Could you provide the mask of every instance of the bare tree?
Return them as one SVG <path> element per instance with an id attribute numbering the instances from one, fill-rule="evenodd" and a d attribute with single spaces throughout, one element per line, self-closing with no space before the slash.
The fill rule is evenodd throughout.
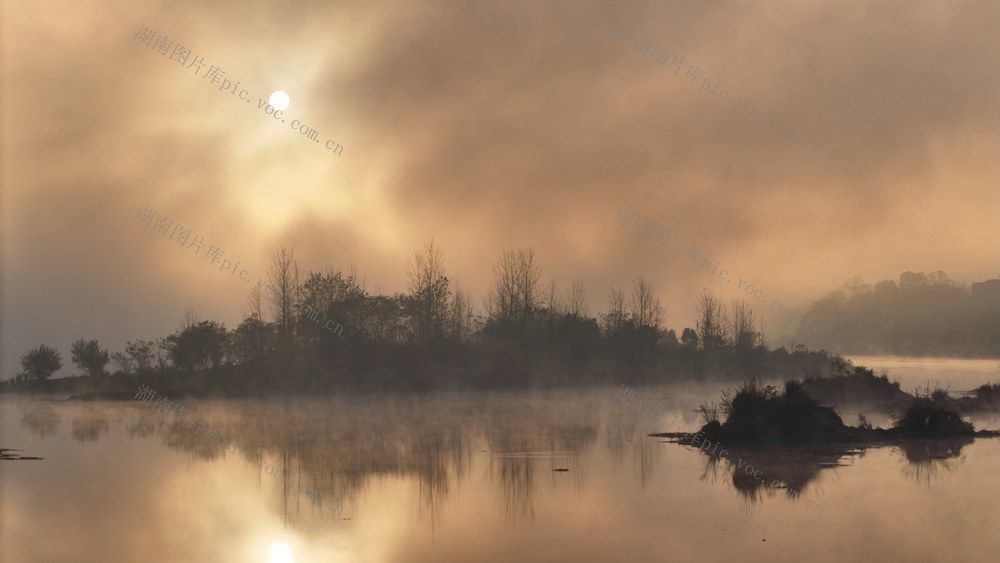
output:
<path id="1" fill-rule="evenodd" d="M 546 290 L 546 304 L 545 304 L 550 316 L 555 316 L 560 314 L 563 308 L 558 293 L 558 288 L 555 280 L 550 280 L 550 281 Z"/>
<path id="2" fill-rule="evenodd" d="M 621 289 L 613 288 L 609 294 L 607 312 L 601 315 L 601 322 L 602 328 L 606 334 L 616 334 L 620 332 L 628 320 L 628 314 L 625 309 L 625 302 L 624 293 Z"/>
<path id="3" fill-rule="evenodd" d="M 182 321 L 181 330 L 190 328 L 194 326 L 198 323 L 198 316 L 194 309 L 190 308 L 185 308 L 185 313 Z"/>
<path id="4" fill-rule="evenodd" d="M 407 264 L 406 269 L 412 318 L 414 322 L 415 335 L 418 342 L 426 343 L 438 340 L 444 336 L 447 318 L 450 292 L 450 283 L 444 272 L 442 253 L 432 240 L 424 245 L 423 249 L 416 251 L 413 257 Z"/>
<path id="5" fill-rule="evenodd" d="M 452 296 L 452 300 L 449 309 L 450 316 L 449 329 L 449 333 L 450 337 L 457 341 L 463 341 L 467 339 L 472 332 L 472 324 L 474 316 L 471 299 L 466 291 L 457 287 Z"/>
<path id="6" fill-rule="evenodd" d="M 367 279 L 365 274 L 359 271 L 353 263 L 349 264 L 347 279 L 357 290 L 361 294 L 367 294 Z"/>
<path id="7" fill-rule="evenodd" d="M 566 309 L 568 314 L 580 317 L 585 317 L 589 315 L 589 308 L 587 303 L 585 289 L 583 280 L 578 278 L 573 283 L 566 298 Z"/>
<path id="8" fill-rule="evenodd" d="M 487 294 L 485 306 L 490 319 L 499 322 L 514 322 L 517 317 L 518 308 L 517 277 L 517 266 L 518 262 L 516 252 L 512 249 L 504 249 L 493 268 L 494 279 L 493 284 Z"/>
<path id="9" fill-rule="evenodd" d="M 294 257 L 294 248 L 290 249 L 279 247 L 272 250 L 271 264 L 268 270 L 268 284 L 266 297 L 281 333 L 286 334 L 291 330 L 294 320 L 296 301 L 300 279 L 300 272 L 298 264 Z"/>
<path id="10" fill-rule="evenodd" d="M 719 349 L 725 347 L 726 343 L 725 311 L 721 300 L 717 298 L 709 291 L 705 290 L 699 299 L 697 319 L 697 329 L 702 348 L 708 350 Z"/>
<path id="11" fill-rule="evenodd" d="M 757 327 L 757 345 L 761 347 L 766 347 L 767 345 L 766 332 L 767 324 L 765 320 L 761 317 L 759 317 Z"/>
<path id="12" fill-rule="evenodd" d="M 657 331 L 661 328 L 664 314 L 661 302 L 655 295 L 652 285 L 640 276 L 634 283 L 630 301 L 630 315 L 638 328 L 651 328 Z"/>
<path id="13" fill-rule="evenodd" d="M 729 326 L 728 332 L 731 337 L 732 343 L 736 349 L 747 350 L 752 349 L 757 346 L 758 339 L 753 312 L 750 306 L 745 302 L 738 300 L 733 300 L 730 305 Z"/>
<path id="14" fill-rule="evenodd" d="M 244 305 L 244 318 L 255 318 L 263 323 L 264 305 L 264 301 L 261 286 L 262 282 L 258 281 L 257 285 L 252 287 Z"/>
<path id="15" fill-rule="evenodd" d="M 496 322 L 518 325 L 523 335 L 527 333 L 527 326 L 532 314 L 537 310 L 539 305 L 538 286 L 541 273 L 534 259 L 534 250 L 530 248 L 520 250 L 504 249 L 494 267 L 494 281 L 487 295 L 485 306 L 490 319 Z"/>
<path id="16" fill-rule="evenodd" d="M 540 269 L 535 262 L 535 255 L 534 248 L 530 248 L 518 250 L 518 260 L 517 291 L 521 306 L 521 322 L 525 328 L 532 314 L 539 306 L 538 286 L 541 275 Z"/>
<path id="17" fill-rule="evenodd" d="M 115 352 L 110 355 L 111 361 L 118 365 L 120 370 L 124 375 L 128 376 L 132 374 L 135 366 L 134 362 L 130 356 L 124 352 Z"/>

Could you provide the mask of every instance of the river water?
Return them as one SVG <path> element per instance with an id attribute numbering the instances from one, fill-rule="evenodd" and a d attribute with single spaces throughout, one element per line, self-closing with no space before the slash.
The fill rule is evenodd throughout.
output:
<path id="1" fill-rule="evenodd" d="M 996 561 L 1000 552 L 1000 475 L 1000 440 L 984 439 L 869 449 L 766 453 L 733 452 L 723 459 L 645 435 L 654 431 L 691 431 L 702 424 L 694 409 L 700 401 L 716 400 L 723 384 L 704 383 L 637 388 L 625 398 L 616 387 L 524 393 L 438 393 L 415 396 L 376 396 L 286 400 L 180 401 L 189 414 L 165 413 L 143 402 L 86 402 L 0 397 L 0 445 L 43 460 L 0 461 L 0 560 L 7 562 L 313 562 L 568 561 L 581 562 L 722 561 Z M 925 364 L 905 368 L 958 387 L 976 386 L 967 376 Z M 977 427 L 1000 429 L 1000 418 L 992 414 L 971 417 Z"/>

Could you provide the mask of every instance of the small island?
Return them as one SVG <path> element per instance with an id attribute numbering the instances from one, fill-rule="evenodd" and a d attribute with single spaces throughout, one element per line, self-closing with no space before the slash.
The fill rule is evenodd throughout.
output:
<path id="1" fill-rule="evenodd" d="M 810 446 L 828 444 L 879 445 L 917 439 L 941 439 L 1000 436 L 1000 432 L 984 430 L 976 431 L 972 423 L 963 420 L 959 413 L 947 407 L 953 400 L 936 393 L 926 396 L 915 396 L 900 414 L 894 418 L 894 424 L 889 428 L 873 427 L 861 414 L 858 426 L 846 425 L 834 408 L 822 405 L 808 394 L 803 383 L 796 380 L 786 381 L 783 391 L 755 379 L 746 381 L 732 393 L 724 391 L 719 405 L 700 404 L 699 409 L 706 422 L 696 434 L 658 433 L 651 436 L 674 438 L 682 445 L 698 445 L 710 442 L 718 445 L 769 449 L 778 447 Z M 720 422 L 720 413 L 726 418 Z"/>

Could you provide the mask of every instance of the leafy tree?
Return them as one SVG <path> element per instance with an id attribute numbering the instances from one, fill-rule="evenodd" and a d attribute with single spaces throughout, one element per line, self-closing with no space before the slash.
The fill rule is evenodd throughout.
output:
<path id="1" fill-rule="evenodd" d="M 300 284 L 292 303 L 293 317 L 290 329 L 295 331 L 295 341 L 306 346 L 321 345 L 343 337 L 344 327 L 350 327 L 350 331 L 357 339 L 367 336 L 366 328 L 369 328 L 371 300 L 353 267 L 348 273 L 310 272 L 304 282 Z M 393 300 L 387 296 L 379 296 L 379 299 Z M 284 343 L 288 339 L 280 339 Z"/>
<path id="2" fill-rule="evenodd" d="M 277 331 L 273 323 L 262 322 L 257 316 L 253 315 L 243 320 L 241 324 L 233 331 L 230 337 L 231 350 L 233 358 L 238 364 L 245 364 L 259 359 L 273 347 Z"/>
<path id="3" fill-rule="evenodd" d="M 137 371 L 141 373 L 152 369 L 156 360 L 153 343 L 145 340 L 138 340 L 134 342 L 127 342 L 125 352 L 133 362 Z"/>
<path id="4" fill-rule="evenodd" d="M 412 321 L 415 340 L 422 345 L 439 341 L 444 337 L 448 312 L 449 298 L 451 294 L 449 278 L 445 275 L 441 251 L 432 241 L 425 244 L 422 250 L 417 250 L 407 266 L 408 293 L 405 307 Z"/>
<path id="5" fill-rule="evenodd" d="M 340 271 L 334 273 L 311 272 L 300 287 L 296 305 L 298 313 L 296 327 L 296 336 L 299 343 L 307 345 L 315 345 L 341 338 L 345 324 L 352 327 L 352 332 L 357 334 L 363 331 L 362 325 L 367 323 L 369 312 L 369 298 L 358 283 L 356 274 L 352 271 L 347 277 Z"/>
<path id="6" fill-rule="evenodd" d="M 849 297 L 856 295 L 865 293 L 871 291 L 871 286 L 864 282 L 861 276 L 855 276 L 844 282 L 841 288 L 846 294 Z M 923 276 L 922 272 L 919 276 Z"/>
<path id="7" fill-rule="evenodd" d="M 668 329 L 661 332 L 659 340 L 659 343 L 663 345 L 668 347 L 673 348 L 677 346 L 679 342 L 675 329 Z"/>
<path id="8" fill-rule="evenodd" d="M 60 353 L 54 348 L 42 344 L 36 348 L 28 350 L 21 358 L 21 363 L 23 371 L 17 375 L 22 380 L 43 380 L 47 379 L 56 371 L 62 367 L 62 362 Z"/>
<path id="9" fill-rule="evenodd" d="M 350 327 L 351 333 L 355 327 L 361 327 L 365 325 L 367 316 L 372 312 L 373 297 L 369 295 L 366 289 L 364 280 L 353 266 L 342 279 L 332 303 L 328 310 L 328 317 L 343 325 Z M 332 332 L 324 331 L 328 339 Z"/>
<path id="10" fill-rule="evenodd" d="M 73 343 L 71 347 L 71 359 L 77 366 L 86 371 L 89 376 L 93 377 L 101 375 L 105 373 L 105 368 L 110 360 L 108 351 L 101 349 L 97 340 L 86 340 L 81 338 Z"/>
<path id="11" fill-rule="evenodd" d="M 135 363 L 127 353 L 121 352 L 116 352 L 111 354 L 111 361 L 117 364 L 122 373 L 127 376 L 132 374 L 135 367 Z"/>
<path id="12" fill-rule="evenodd" d="M 164 339 L 162 346 L 175 367 L 186 370 L 203 369 L 217 367 L 223 363 L 227 346 L 227 332 L 223 324 L 213 321 L 201 321 L 187 326 Z"/>
<path id="13" fill-rule="evenodd" d="M 348 322 L 355 323 L 352 327 L 356 337 L 374 342 L 393 344 L 401 344 L 412 340 L 404 313 L 407 297 L 403 295 L 388 296 L 377 295 L 375 296 L 364 296 L 358 299 L 352 298 L 350 302 L 336 305 L 335 309 L 338 313 L 347 312 L 350 304 L 350 310 L 358 312 L 348 317 Z"/>
<path id="14" fill-rule="evenodd" d="M 993 307 L 988 300 L 980 299 L 963 284 L 952 280 L 942 270 L 928 273 L 907 271 L 900 274 L 898 282 L 883 279 L 872 288 L 851 279 L 839 289 L 812 303 L 803 316 L 799 327 L 798 338 L 811 347 L 820 347 L 844 353 L 961 356 L 995 356 L 1000 353 L 1000 299 Z"/>
<path id="15" fill-rule="evenodd" d="M 699 338 L 698 334 L 696 330 L 692 328 L 684 328 L 682 332 L 681 339 L 681 345 L 688 347 L 697 348 L 699 345 Z"/>
<path id="16" fill-rule="evenodd" d="M 928 278 L 926 274 L 922 272 L 916 272 L 908 271 L 901 274 L 900 277 L 899 287 L 902 289 L 922 288 L 928 285 Z"/>
<path id="17" fill-rule="evenodd" d="M 571 314 L 563 314 L 559 318 L 549 339 L 548 347 L 552 350 L 560 353 L 564 362 L 578 368 L 586 364 L 599 348 L 601 336 L 601 329 L 593 318 L 585 318 Z"/>

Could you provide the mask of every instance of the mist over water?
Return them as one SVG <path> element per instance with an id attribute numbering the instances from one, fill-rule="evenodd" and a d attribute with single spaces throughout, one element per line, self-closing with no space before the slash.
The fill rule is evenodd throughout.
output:
<path id="1" fill-rule="evenodd" d="M 899 382 L 902 390 L 910 392 L 917 387 L 924 388 L 929 384 L 932 390 L 936 385 L 947 389 L 953 394 L 959 394 L 973 389 L 983 384 L 1000 382 L 1000 358 L 987 359 L 939 358 L 915 358 L 892 356 L 845 356 L 857 365 L 862 365 L 879 371 L 885 370 L 890 380 Z"/>
<path id="2" fill-rule="evenodd" d="M 882 560 L 989 560 L 1000 546 L 996 534 L 977 535 L 973 542 L 951 540 L 1000 517 L 1000 481 L 991 476 L 1000 458 L 1000 440 L 957 442 L 931 450 L 883 447 L 857 453 L 846 450 L 795 456 L 748 452 L 713 457 L 646 435 L 651 432 L 696 430 L 703 422 L 693 408 L 700 402 L 716 400 L 723 383 L 629 386 L 634 395 L 624 397 L 621 386 L 539 392 L 440 393 L 319 399 L 183 401 L 185 407 L 224 437 L 221 443 L 142 403 L 78 402 L 2 398 L 0 411 L 5 443 L 45 460 L 0 465 L 4 534 L 20 538 L 0 548 L 3 561 L 266 561 L 274 545 L 287 545 L 294 561 L 649 561 L 740 560 L 801 561 L 815 555 L 817 541 L 833 560 L 867 560 L 876 552 Z M 961 362 L 940 370 L 934 360 L 908 363 L 909 369 L 937 375 L 943 383 L 964 381 Z M 978 426 L 1000 427 L 997 415 L 972 417 Z M 54 528 L 61 530 L 60 542 L 45 541 Z M 888 508 L 895 517 L 872 520 Z M 81 507 L 99 507 L 80 519 Z M 843 536 L 873 539 L 841 543 Z"/>
<path id="3" fill-rule="evenodd" d="M 997 269 L 1000 197 L 1000 0 L 818 0 L 650 2 L 646 0 L 214 2 L 0 0 L 0 563 L 825 562 L 1000 561 L 1000 273 Z"/>

